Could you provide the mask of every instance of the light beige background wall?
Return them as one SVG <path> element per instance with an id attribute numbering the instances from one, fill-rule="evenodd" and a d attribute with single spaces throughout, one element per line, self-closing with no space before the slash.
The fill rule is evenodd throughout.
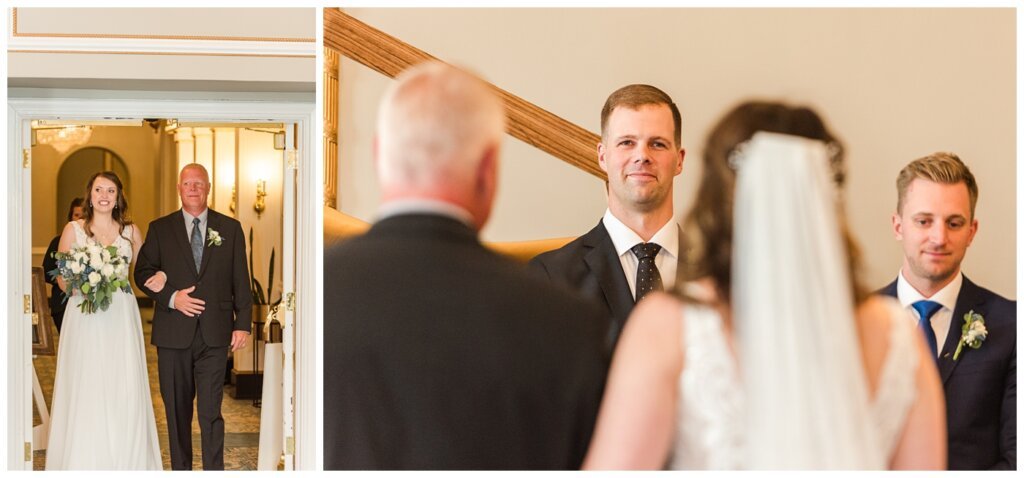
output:
<path id="1" fill-rule="evenodd" d="M 865 250 L 868 281 L 880 287 L 895 277 L 903 255 L 891 232 L 890 217 L 895 208 L 895 177 L 903 164 L 936 150 L 956 151 L 973 170 L 982 188 L 977 213 L 981 228 L 964 264 L 964 271 L 974 280 L 1006 296 L 1015 298 L 1016 228 L 1016 93 L 1015 12 L 1011 9 L 455 9 L 345 9 L 348 13 L 444 60 L 470 67 L 504 89 L 597 133 L 600 109 L 609 92 L 628 83 L 650 83 L 668 91 L 683 111 L 683 143 L 689 153 L 675 195 L 677 218 L 693 203 L 703 139 L 714 122 L 728 108 L 744 98 L 782 99 L 815 106 L 844 141 L 848 151 L 849 183 L 846 195 L 853 227 Z M 511 138 L 506 141 L 497 208 L 482 236 L 491 240 L 517 240 L 580 235 L 596 224 L 605 207 L 604 187 L 599 181 Z M 371 149 L 377 102 L 390 80 L 351 61 L 343 60 L 341 70 L 338 187 L 341 211 L 371 221 L 378 203 Z"/>

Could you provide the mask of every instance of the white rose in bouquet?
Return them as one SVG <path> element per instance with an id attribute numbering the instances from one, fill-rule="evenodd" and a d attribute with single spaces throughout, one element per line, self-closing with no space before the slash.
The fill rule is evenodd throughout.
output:
<path id="1" fill-rule="evenodd" d="M 80 262 L 72 262 L 67 266 L 70 268 L 71 272 L 75 274 L 79 274 L 83 271 L 84 267 Z"/>
<path id="2" fill-rule="evenodd" d="M 100 254 L 96 253 L 97 254 L 91 254 L 89 262 L 89 266 L 96 270 L 100 269 L 103 266 L 104 262 Z"/>
<path id="3" fill-rule="evenodd" d="M 110 278 L 114 273 L 114 266 L 108 263 L 104 265 L 100 271 L 103 277 L 108 278 Z"/>
<path id="4" fill-rule="evenodd" d="M 91 272 L 88 276 L 89 284 L 94 286 L 99 283 L 102 278 L 100 274 L 94 271 L 95 272 Z"/>

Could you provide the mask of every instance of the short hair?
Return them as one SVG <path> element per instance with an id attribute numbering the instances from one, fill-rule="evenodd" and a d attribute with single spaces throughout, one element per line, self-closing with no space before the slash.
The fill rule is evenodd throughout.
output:
<path id="1" fill-rule="evenodd" d="M 381 183 L 413 185 L 436 184 L 441 182 L 466 180 L 482 157 L 483 152 L 492 142 L 500 142 L 505 128 L 504 105 L 486 82 L 471 73 L 444 63 L 431 61 L 410 68 L 399 75 L 382 100 L 378 116 L 378 167 Z"/>
<path id="2" fill-rule="evenodd" d="M 614 110 L 619 107 L 626 107 L 632 109 L 638 109 L 642 106 L 649 105 L 667 105 L 672 113 L 674 125 L 674 139 L 676 148 L 681 147 L 681 116 L 678 108 L 669 95 L 654 86 L 643 84 L 633 84 L 618 89 L 607 98 L 601 112 L 601 138 L 605 138 L 608 120 Z"/>
<path id="3" fill-rule="evenodd" d="M 180 183 L 182 173 L 188 169 L 198 169 L 203 173 L 206 178 L 206 182 L 210 184 L 210 176 L 208 170 L 201 163 L 193 162 L 194 163 L 189 163 L 182 167 L 179 172 L 179 176 L 178 180 Z"/>
<path id="4" fill-rule="evenodd" d="M 919 178 L 942 184 L 954 185 L 963 182 L 968 190 L 969 198 L 971 219 L 973 219 L 979 192 L 975 178 L 969 169 L 956 154 L 949 152 L 936 152 L 913 161 L 903 168 L 898 175 L 896 183 L 898 196 L 897 212 L 901 214 L 908 189 L 913 180 Z"/>

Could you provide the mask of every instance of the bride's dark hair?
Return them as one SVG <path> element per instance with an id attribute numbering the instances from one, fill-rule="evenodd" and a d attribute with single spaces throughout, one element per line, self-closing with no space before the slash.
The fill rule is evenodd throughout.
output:
<path id="1" fill-rule="evenodd" d="M 92 237 L 91 225 L 94 217 L 94 209 L 92 203 L 92 192 L 93 186 L 97 178 L 102 177 L 114 183 L 117 190 L 117 194 L 114 208 L 112 212 L 112 217 L 119 225 L 118 235 L 123 235 L 124 229 L 132 223 L 128 210 L 128 205 L 124 193 L 122 183 L 117 175 L 111 171 L 101 171 L 93 175 L 88 181 L 85 192 L 85 206 L 83 209 L 84 230 L 88 236 Z"/>
<path id="2" fill-rule="evenodd" d="M 844 183 L 843 150 L 839 140 L 829 132 L 822 119 L 810 108 L 763 101 L 748 101 L 740 104 L 728 112 L 711 131 L 705 143 L 703 158 L 704 171 L 698 189 L 695 203 L 682 224 L 687 247 L 686 256 L 682 265 L 684 282 L 706 278 L 712 279 L 718 297 L 724 302 L 730 301 L 734 195 L 736 172 L 730 165 L 729 158 L 734 149 L 760 131 L 800 136 L 828 143 L 832 152 L 831 167 L 836 184 L 841 187 Z M 841 203 L 838 210 L 841 233 L 846 246 L 854 298 L 860 304 L 868 295 L 860 280 L 860 251 L 849 230 Z M 683 294 L 687 300 L 695 300 Z"/>

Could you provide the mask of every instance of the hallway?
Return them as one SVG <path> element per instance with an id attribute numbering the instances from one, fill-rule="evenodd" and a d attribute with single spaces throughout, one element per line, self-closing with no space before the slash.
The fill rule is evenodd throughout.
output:
<path id="1" fill-rule="evenodd" d="M 253 400 L 237 400 L 230 397 L 232 385 L 225 385 L 225 393 L 222 408 L 225 425 L 224 457 L 226 470 L 256 470 L 258 455 L 260 409 L 253 406 Z M 170 470 L 166 417 L 163 403 L 160 397 L 157 372 L 157 350 L 150 343 L 152 308 L 141 308 L 146 347 L 150 386 L 164 469 Z M 56 356 L 39 356 L 34 359 L 34 364 L 48 408 L 51 402 L 56 360 Z M 193 469 L 198 471 L 201 467 L 200 433 L 198 423 L 193 417 L 192 429 L 193 439 Z M 46 450 L 35 450 L 33 457 L 33 470 L 44 470 Z M 37 426 L 40 422 L 38 411 L 34 410 L 33 424 Z"/>

